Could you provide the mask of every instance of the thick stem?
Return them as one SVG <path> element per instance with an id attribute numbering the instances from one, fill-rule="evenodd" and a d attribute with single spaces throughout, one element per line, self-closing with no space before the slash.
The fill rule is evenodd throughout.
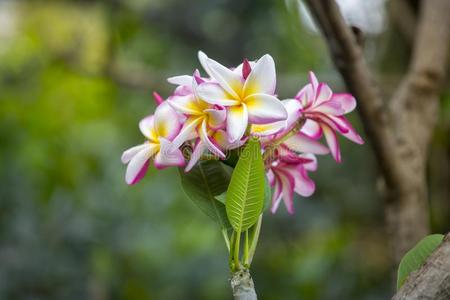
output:
<path id="1" fill-rule="evenodd" d="M 230 281 L 233 293 L 234 299 L 237 300 L 257 300 L 257 296 L 255 291 L 254 284 L 252 278 L 248 269 L 243 269 L 237 271 L 233 273 Z"/>

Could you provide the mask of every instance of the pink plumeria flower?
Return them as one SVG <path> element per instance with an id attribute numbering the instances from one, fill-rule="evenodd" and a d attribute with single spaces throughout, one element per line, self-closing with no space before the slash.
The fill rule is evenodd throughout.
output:
<path id="1" fill-rule="evenodd" d="M 327 84 L 323 83 L 319 83 L 313 72 L 309 72 L 309 83 L 299 91 L 295 98 L 299 101 L 300 107 L 300 111 L 304 117 L 308 119 L 303 128 L 301 134 L 305 135 L 313 139 L 317 139 L 324 135 L 333 157 L 337 162 L 341 162 L 341 155 L 336 133 L 336 131 L 348 139 L 358 144 L 363 144 L 364 142 L 351 125 L 344 115 L 354 110 L 356 106 L 356 100 L 352 95 L 344 93 L 333 93 Z"/>
<path id="2" fill-rule="evenodd" d="M 311 196 L 314 192 L 315 188 L 315 184 L 313 180 L 308 177 L 307 171 L 315 171 L 317 168 L 317 160 L 313 154 L 306 154 L 298 155 L 290 151 L 286 148 L 281 147 L 278 154 L 279 158 L 271 163 L 267 172 L 267 175 L 270 185 L 274 188 L 272 196 L 271 209 L 272 214 L 276 212 L 282 199 L 287 209 L 288 213 L 293 214 L 294 212 L 294 204 L 293 202 L 294 192 L 302 196 L 307 197 Z"/>
<path id="3" fill-rule="evenodd" d="M 135 184 L 143 178 L 148 168 L 150 160 L 154 158 L 154 164 L 156 168 L 161 169 L 170 166 L 184 166 L 185 160 L 180 150 L 171 142 L 179 133 L 181 126 L 180 117 L 166 101 L 160 104 L 157 108 L 154 115 L 149 116 L 140 121 L 139 126 L 141 133 L 148 139 L 144 144 L 133 147 L 125 151 L 122 155 L 121 159 L 124 164 L 128 164 L 125 179 L 128 184 Z"/>
<path id="4" fill-rule="evenodd" d="M 198 84 L 204 82 L 204 79 L 200 78 L 196 70 L 193 77 L 187 76 L 183 78 L 171 79 L 175 84 L 186 84 L 189 79 L 192 81 L 190 86 L 183 85 L 178 87 L 178 89 L 182 88 L 187 94 L 175 95 L 169 97 L 168 102 L 174 109 L 180 113 L 184 114 L 187 118 L 179 134 L 174 140 L 174 144 L 178 146 L 190 139 L 197 139 L 194 148 L 190 163 L 186 166 L 186 171 L 190 170 L 204 152 L 207 149 L 222 159 L 225 158 L 224 150 L 230 149 L 233 145 L 230 143 L 224 143 L 224 137 L 229 138 L 224 130 L 225 126 L 225 121 L 227 116 L 225 108 L 222 106 L 208 103 L 199 97 L 196 91 Z"/>
<path id="5" fill-rule="evenodd" d="M 265 124 L 287 119 L 287 114 L 286 110 L 279 100 L 274 95 L 276 83 L 275 65 L 272 57 L 266 54 L 255 63 L 251 63 L 245 60 L 243 64 L 232 70 L 207 57 L 203 52 L 199 52 L 199 60 L 206 71 L 213 81 L 205 82 L 199 84 L 197 91 L 199 95 L 205 102 L 226 107 L 227 113 L 226 130 L 232 143 L 241 139 L 244 135 L 247 128 L 248 124 Z"/>

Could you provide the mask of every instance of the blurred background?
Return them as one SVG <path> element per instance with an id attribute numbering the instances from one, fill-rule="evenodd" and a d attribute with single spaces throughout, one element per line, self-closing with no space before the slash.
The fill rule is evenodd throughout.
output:
<path id="1" fill-rule="evenodd" d="M 200 66 L 195 54 L 201 50 L 224 64 L 237 65 L 244 57 L 255 59 L 266 53 L 273 55 L 277 65 L 278 92 L 281 98 L 291 97 L 307 82 L 307 70 L 314 70 L 321 81 L 328 81 L 335 91 L 343 91 L 345 87 L 330 61 L 325 44 L 303 6 L 298 1 L 204 0 L 26 1 L 4 0 L 0 2 L 0 299 L 231 299 L 226 249 L 218 228 L 183 194 L 176 169 L 150 171 L 139 185 L 127 186 L 124 181 L 125 167 L 119 162 L 122 151 L 143 141 L 137 126 L 139 120 L 154 110 L 152 90 L 168 97 L 173 87 L 166 82 L 168 76 L 188 74 Z M 317 185 L 317 192 L 310 198 L 295 198 L 295 215 L 289 216 L 282 206 L 276 215 L 266 215 L 258 248 L 252 268 L 257 291 L 262 299 L 387 299 L 393 292 L 389 253 L 383 219 L 383 204 L 377 193 L 377 168 L 369 145 L 359 146 L 342 139 L 343 164 L 337 164 L 329 157 L 320 157 L 318 171 L 311 175 Z M 386 86 L 394 88 L 406 68 L 410 47 L 399 35 L 389 18 L 389 3 L 382 0 L 370 1 L 338 0 L 346 19 L 365 33 L 365 54 L 377 77 Z M 445 232 L 450 226 L 450 99 L 448 89 L 442 101 L 443 107 L 433 142 L 429 169 L 433 232 Z M 349 117 L 364 137 L 357 113 Z"/>

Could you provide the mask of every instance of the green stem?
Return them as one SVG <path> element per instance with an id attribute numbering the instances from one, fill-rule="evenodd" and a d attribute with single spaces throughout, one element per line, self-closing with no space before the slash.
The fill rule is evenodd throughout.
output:
<path id="1" fill-rule="evenodd" d="M 228 232 L 226 228 L 223 228 L 222 230 L 222 234 L 227 247 L 228 252 L 230 252 L 230 241 L 228 236 Z"/>
<path id="2" fill-rule="evenodd" d="M 245 238 L 244 253 L 243 255 L 244 267 L 248 268 L 249 266 L 249 237 L 248 230 L 246 230 L 245 233 Z"/>
<path id="3" fill-rule="evenodd" d="M 232 272 L 234 272 L 235 268 L 233 260 L 234 260 L 234 256 L 235 240 L 235 231 L 233 231 L 230 239 L 230 243 L 229 260 L 229 265 Z"/>
<path id="4" fill-rule="evenodd" d="M 263 154 L 263 161 L 266 161 L 267 159 L 272 157 L 277 147 L 280 145 L 289 138 L 294 135 L 298 133 L 306 122 L 306 118 L 302 118 L 295 123 L 294 124 L 290 130 L 267 146 L 265 151 Z"/>
<path id="5" fill-rule="evenodd" d="M 251 263 L 253 259 L 258 241 L 261 229 L 263 214 L 261 214 L 256 224 L 255 223 L 255 227 L 253 235 L 251 238 L 249 253 L 248 265 L 250 266 Z"/>
<path id="6" fill-rule="evenodd" d="M 236 232 L 235 242 L 234 249 L 234 258 L 235 270 L 239 270 L 240 268 L 239 254 L 240 248 L 240 244 L 241 232 Z"/>

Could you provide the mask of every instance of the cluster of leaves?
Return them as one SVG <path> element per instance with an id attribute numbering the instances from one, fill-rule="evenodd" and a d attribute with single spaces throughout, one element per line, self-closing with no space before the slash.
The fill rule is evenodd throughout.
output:
<path id="1" fill-rule="evenodd" d="M 270 188 L 266 182 L 260 142 L 257 138 L 251 138 L 240 154 L 234 169 L 219 161 L 201 161 L 194 169 L 187 173 L 180 171 L 182 185 L 187 195 L 203 212 L 220 225 L 230 256 L 230 266 L 231 270 L 249 267 L 257 245 L 262 219 L 262 214 L 270 199 Z M 243 252 L 242 258 L 240 254 L 241 247 Z M 243 244 L 240 248 L 242 235 Z"/>

